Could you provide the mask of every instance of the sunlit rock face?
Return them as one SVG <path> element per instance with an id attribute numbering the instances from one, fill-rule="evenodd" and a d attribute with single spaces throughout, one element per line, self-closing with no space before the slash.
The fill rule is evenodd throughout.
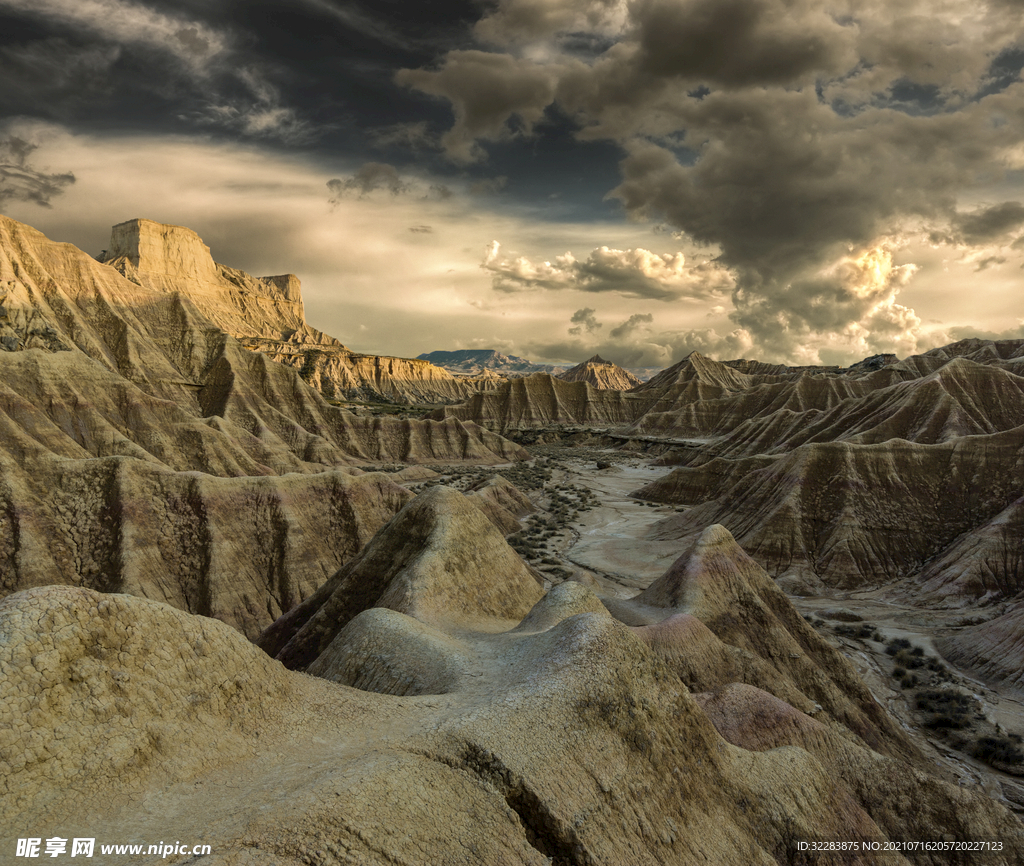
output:
<path id="1" fill-rule="evenodd" d="M 362 475 L 354 466 L 377 462 L 493 464 L 523 458 L 524 450 L 497 435 L 460 422 L 358 417 L 331 405 L 293 369 L 244 348 L 224 327 L 243 322 L 249 333 L 288 334 L 320 340 L 303 322 L 298 282 L 291 277 L 254 278 L 216 266 L 194 232 L 138 219 L 115 228 L 112 264 L 102 264 L 70 245 L 55 243 L 29 227 L 0 216 L 0 594 L 52 583 L 136 594 L 223 620 L 254 637 L 281 613 L 309 596 L 412 497 L 385 475 Z"/>
<path id="2" fill-rule="evenodd" d="M 641 384 L 641 380 L 631 373 L 615 364 L 596 355 L 586 361 L 558 375 L 557 378 L 567 381 L 586 381 L 597 389 L 626 391 Z"/>
<path id="3" fill-rule="evenodd" d="M 401 403 L 457 402 L 473 394 L 482 384 L 454 377 L 448 371 L 424 361 L 354 353 L 336 339 L 306 324 L 299 279 L 293 274 L 259 277 L 215 263 L 208 248 L 197 234 L 188 228 L 163 224 L 144 219 L 135 219 L 113 226 L 110 247 L 100 259 L 140 285 L 163 292 L 184 293 L 210 321 L 240 341 L 243 346 L 298 369 L 304 379 L 330 400 L 384 400 Z"/>

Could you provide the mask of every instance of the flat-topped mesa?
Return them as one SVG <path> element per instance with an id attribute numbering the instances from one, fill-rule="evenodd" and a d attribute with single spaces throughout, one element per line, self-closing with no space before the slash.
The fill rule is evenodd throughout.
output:
<path id="1" fill-rule="evenodd" d="M 100 261 L 115 268 L 132 281 L 151 289 L 186 294 L 211 320 L 238 338 L 288 339 L 296 332 L 302 332 L 308 338 L 303 342 L 336 343 L 333 339 L 311 329 L 305 324 L 303 303 L 299 278 L 291 274 L 259 277 L 218 264 L 213 259 L 209 248 L 195 231 L 188 228 L 137 218 L 112 226 L 110 248 L 100 256 Z"/>
<path id="2" fill-rule="evenodd" d="M 381 400 L 404 403 L 449 403 L 464 400 L 478 389 L 478 383 L 458 380 L 448 371 L 424 361 L 354 353 L 338 340 L 306 324 L 299 278 L 291 274 L 259 277 L 216 263 L 199 235 L 191 229 L 144 219 L 132 219 L 112 227 L 110 246 L 98 259 L 142 287 L 187 297 L 203 315 L 250 350 L 300 370 L 303 378 L 329 399 Z"/>

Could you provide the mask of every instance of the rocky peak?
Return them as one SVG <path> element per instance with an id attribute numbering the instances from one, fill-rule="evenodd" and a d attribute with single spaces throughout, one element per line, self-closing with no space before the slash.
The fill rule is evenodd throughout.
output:
<path id="1" fill-rule="evenodd" d="M 598 353 L 593 357 L 558 375 L 560 379 L 567 381 L 586 381 L 593 387 L 606 390 L 628 390 L 640 384 L 641 380 L 626 370 L 613 363 L 602 358 Z"/>

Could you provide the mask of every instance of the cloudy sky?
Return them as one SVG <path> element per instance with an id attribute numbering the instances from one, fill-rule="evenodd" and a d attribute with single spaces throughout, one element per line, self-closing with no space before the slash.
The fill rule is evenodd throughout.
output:
<path id="1" fill-rule="evenodd" d="M 665 366 L 695 349 L 722 359 L 744 357 L 791 363 L 846 363 L 877 352 L 912 353 L 970 335 L 1024 337 L 1024 82 L 1024 4 L 1019 0 L 491 0 L 277 0 L 0 0 L 0 211 L 95 254 L 107 246 L 110 225 L 136 216 L 193 227 L 222 263 L 260 274 L 294 272 L 302 278 L 309 321 L 357 350 L 411 356 L 436 349 L 495 348 L 544 362 L 581 360 L 597 352 L 627 366 Z"/>

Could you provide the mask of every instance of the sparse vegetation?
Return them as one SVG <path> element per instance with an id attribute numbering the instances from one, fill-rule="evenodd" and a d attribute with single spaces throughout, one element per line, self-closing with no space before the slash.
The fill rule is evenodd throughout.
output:
<path id="1" fill-rule="evenodd" d="M 1024 754 L 1018 746 L 1018 742 L 1009 737 L 1001 735 L 994 736 L 983 736 L 978 739 L 971 750 L 971 754 L 979 760 L 989 763 L 1016 765 L 1024 762 Z"/>
<path id="2" fill-rule="evenodd" d="M 953 689 L 921 690 L 916 696 L 915 705 L 918 710 L 928 714 L 924 722 L 925 727 L 935 730 L 944 729 L 958 730 L 972 727 L 971 717 L 977 706 L 977 701 L 970 696 Z"/>
<path id="3" fill-rule="evenodd" d="M 863 640 L 873 640 L 881 643 L 882 638 L 876 630 L 874 626 L 868 623 L 863 623 L 859 626 L 849 625 L 840 625 L 835 627 L 835 633 L 840 636 L 853 638 Z"/>
<path id="4" fill-rule="evenodd" d="M 893 638 L 888 642 L 885 650 L 888 655 L 895 656 L 897 652 L 904 649 L 908 649 L 912 646 L 909 640 L 902 638 Z"/>

